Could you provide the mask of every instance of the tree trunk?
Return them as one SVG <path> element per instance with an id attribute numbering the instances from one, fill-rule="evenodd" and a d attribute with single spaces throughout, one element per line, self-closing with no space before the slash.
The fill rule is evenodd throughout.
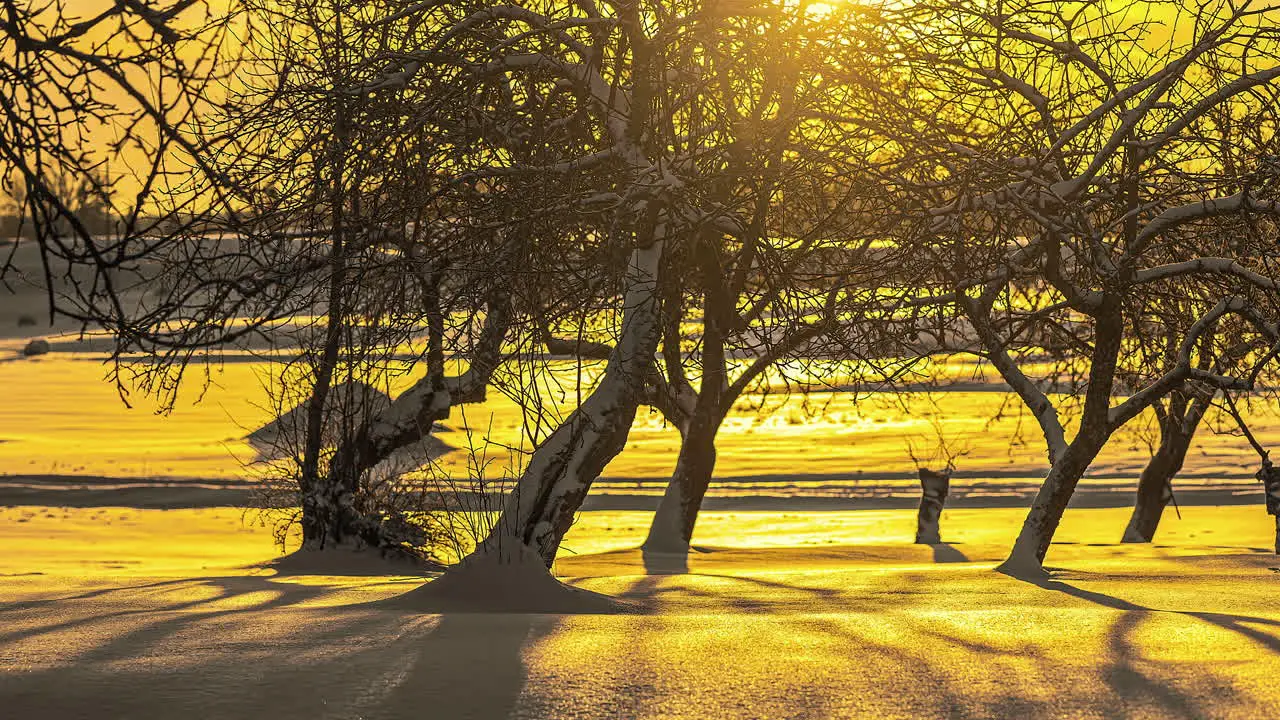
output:
<path id="1" fill-rule="evenodd" d="M 1095 316 L 1094 343 L 1079 430 L 1063 452 L 1053 460 L 1051 468 L 1035 498 L 1010 555 L 996 570 L 1015 577 L 1036 578 L 1046 577 L 1043 562 L 1060 521 L 1080 479 L 1106 443 L 1114 430 L 1111 424 L 1110 404 L 1123 336 L 1124 320 L 1119 305 L 1114 298 L 1104 295 L 1101 302 L 1102 311 Z"/>
<path id="2" fill-rule="evenodd" d="M 916 544 L 937 544 L 942 542 L 940 536 L 940 515 L 944 508 L 949 491 L 950 469 L 940 472 L 921 467 L 918 472 L 922 488 L 922 493 L 917 520 Z"/>
<path id="3" fill-rule="evenodd" d="M 317 549 L 355 543 L 370 547 L 383 548 L 414 539 L 409 537 L 393 537 L 385 531 L 382 518 L 357 508 L 362 476 L 397 450 L 425 437 L 435 421 L 447 418 L 451 404 L 449 391 L 438 389 L 432 381 L 429 375 L 400 396 L 381 413 L 371 413 L 354 433 L 338 444 L 331 456 L 328 468 L 302 488 L 302 504 L 303 548 Z"/>
<path id="4" fill-rule="evenodd" d="M 449 418 L 452 405 L 483 401 L 489 379 L 501 360 L 502 346 L 511 322 L 511 298 L 508 292 L 501 290 L 490 294 L 484 326 L 471 355 L 469 369 L 457 377 L 444 377 L 443 328 L 437 313 L 431 313 L 431 346 L 426 375 L 379 412 L 362 413 L 364 420 L 356 430 L 338 444 L 331 456 L 328 469 L 303 487 L 303 546 L 311 550 L 354 542 L 365 546 L 385 549 L 420 540 L 411 533 L 402 532 L 404 523 L 396 530 L 389 529 L 386 517 L 356 507 L 363 476 L 398 451 L 420 441 L 430 433 L 435 422 Z"/>
<path id="5" fill-rule="evenodd" d="M 1150 543 L 1154 537 L 1164 510 L 1173 497 L 1172 480 L 1182 468 L 1193 434 L 1176 431 L 1165 431 L 1161 444 L 1144 469 L 1139 480 L 1133 513 L 1121 541 L 1125 543 Z"/>
<path id="6" fill-rule="evenodd" d="M 303 450 L 299 470 L 299 485 L 301 492 L 303 548 L 322 548 L 331 541 L 334 534 L 341 535 L 344 521 L 337 507 L 339 501 L 320 473 L 323 425 L 329 408 L 328 395 L 338 363 L 345 315 L 344 301 L 346 292 L 345 221 L 346 188 L 344 182 L 347 148 L 341 140 L 347 136 L 346 105 L 339 105 L 334 132 L 336 139 L 328 149 L 331 159 L 332 186 L 329 209 L 332 226 L 327 293 L 327 320 L 324 343 L 315 375 L 308 411 Z"/>
<path id="7" fill-rule="evenodd" d="M 355 480 L 400 450 L 423 440 L 432 430 L 434 423 L 448 418 L 454 405 L 484 402 L 489 381 L 502 360 L 502 346 L 512 322 L 512 301 L 509 293 L 503 290 L 492 293 L 487 304 L 485 322 L 469 357 L 469 368 L 458 377 L 444 377 L 444 355 L 442 347 L 443 324 L 431 330 L 432 347 L 427 374 L 399 396 L 382 412 L 370 418 L 335 452 L 330 472 L 346 478 L 346 483 L 354 488 Z"/>
<path id="8" fill-rule="evenodd" d="M 1130 520 L 1121 539 L 1121 543 L 1151 543 L 1158 526 L 1164 509 L 1172 498 L 1171 481 L 1179 470 L 1182 463 L 1163 443 L 1144 468 L 1139 479 L 1134 506 Z"/>
<path id="9" fill-rule="evenodd" d="M 661 499 L 642 550 L 647 553 L 687 554 L 698 514 L 705 494 L 713 475 L 717 457 L 715 443 L 719 422 L 719 417 L 706 417 L 707 412 L 695 413 L 682 437 L 681 448 L 673 475 Z"/>
<path id="10" fill-rule="evenodd" d="M 401 518 L 385 517 L 361 501 L 362 479 L 368 472 L 399 449 L 420 440 L 429 433 L 434 422 L 447 418 L 452 403 L 450 392 L 439 389 L 429 376 L 401 395 L 384 412 L 373 414 L 346 440 L 340 443 L 331 456 L 328 469 L 303 490 L 303 507 L 304 549 L 315 549 L 350 545 L 388 550 L 404 549 L 404 543 L 417 544 L 424 538 L 411 532 Z"/>
<path id="11" fill-rule="evenodd" d="M 1056 463 L 1052 465 L 1033 502 L 1009 557 L 996 570 L 1017 577 L 1041 577 L 1045 575 L 1042 564 L 1050 544 L 1069 501 L 1079 481 L 1109 437 L 1105 428 L 1083 428 Z"/>
<path id="12" fill-rule="evenodd" d="M 1210 404 L 1210 400 L 1198 396 L 1189 402 L 1176 392 L 1160 422 L 1161 443 L 1140 476 L 1133 513 L 1122 539 L 1123 543 L 1140 543 L 1151 542 L 1157 529 L 1165 507 L 1173 499 L 1172 480 L 1182 468 L 1191 442 L 1202 419 Z"/>
<path id="13" fill-rule="evenodd" d="M 1258 479 L 1263 482 L 1264 490 L 1264 499 L 1267 512 L 1275 517 L 1276 534 L 1275 541 L 1275 553 L 1280 556 L 1280 468 L 1273 466 L 1269 460 L 1264 457 L 1261 468 L 1257 474 Z"/>
<path id="14" fill-rule="evenodd" d="M 526 546 L 535 549 L 549 567 L 567 530 L 593 482 L 611 459 L 624 448 L 656 353 L 659 334 L 657 280 L 664 242 L 657 239 L 647 246 L 633 251 L 627 272 L 621 335 L 597 389 L 535 451 L 526 470 L 508 498 L 503 513 L 476 553 L 495 552 L 502 558 L 522 556 Z"/>
<path id="15" fill-rule="evenodd" d="M 702 377 L 693 408 L 682 434 L 682 445 L 675 470 L 658 507 L 642 550 L 649 553 L 671 553 L 687 555 L 697 517 L 714 472 L 717 457 L 715 441 L 726 411 L 740 392 L 730 389 L 726 351 L 727 327 L 731 327 L 735 316 L 735 304 L 724 285 L 723 264 L 716 242 L 712 237 L 702 236 L 696 256 L 703 280 L 703 296 Z M 753 363 L 744 374 L 744 382 L 759 371 Z"/>

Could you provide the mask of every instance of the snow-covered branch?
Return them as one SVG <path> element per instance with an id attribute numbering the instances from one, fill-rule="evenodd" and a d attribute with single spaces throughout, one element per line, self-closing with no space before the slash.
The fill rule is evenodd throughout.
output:
<path id="1" fill-rule="evenodd" d="M 1154 282 L 1160 280 L 1189 275 L 1206 274 L 1230 275 L 1241 279 L 1261 290 L 1272 291 L 1280 290 L 1280 282 L 1248 268 L 1235 259 L 1222 257 L 1202 257 L 1185 261 L 1166 264 L 1138 271 L 1134 276 L 1133 283 L 1138 284 Z"/>
<path id="2" fill-rule="evenodd" d="M 1221 300 L 1191 326 L 1179 347 L 1174 366 L 1146 387 L 1135 393 L 1122 403 L 1110 409 L 1108 413 L 1108 423 L 1112 429 L 1117 429 L 1188 380 L 1195 379 L 1220 389 L 1248 390 L 1253 388 L 1250 380 L 1230 377 L 1199 368 L 1193 364 L 1192 355 L 1197 343 L 1215 328 L 1218 322 L 1227 314 L 1234 314 L 1245 318 L 1261 329 L 1267 330 L 1266 326 L 1255 313 L 1251 312 L 1247 301 L 1242 298 L 1234 297 Z"/>
<path id="3" fill-rule="evenodd" d="M 1007 343 L 995 333 L 983 308 L 976 307 L 972 301 L 967 301 L 962 306 L 984 348 L 986 356 L 1008 384 L 1019 396 L 1036 419 L 1045 438 L 1050 464 L 1055 463 L 1067 449 L 1065 431 L 1056 409 L 1045 393 L 1025 374 L 1014 359 L 1009 355 Z"/>
<path id="4" fill-rule="evenodd" d="M 1269 201 L 1260 201 L 1246 190 L 1226 197 L 1208 198 L 1199 202 L 1189 203 L 1169 208 L 1161 212 L 1146 224 L 1137 237 L 1133 246 L 1127 251 L 1131 254 L 1140 253 L 1154 240 L 1163 234 L 1182 225 L 1200 220 L 1243 212 L 1256 212 L 1280 215 L 1280 203 Z"/>

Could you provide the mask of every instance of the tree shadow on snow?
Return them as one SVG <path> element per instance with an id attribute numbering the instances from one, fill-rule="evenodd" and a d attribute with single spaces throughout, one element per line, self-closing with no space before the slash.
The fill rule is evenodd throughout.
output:
<path id="1" fill-rule="evenodd" d="M 966 563 L 971 561 L 968 557 L 951 543 L 940 542 L 931 545 L 933 553 L 933 559 L 935 563 Z"/>
<path id="2" fill-rule="evenodd" d="M 263 575 L 174 580 L 101 589 L 62 598 L 0 609 L 0 657 L 14 658 L 19 672 L 0 672 L 0 706 L 12 717 L 275 718 L 507 718 L 525 686 L 524 648 L 535 628 L 548 633 L 559 619 L 551 615 L 428 615 L 371 603 L 323 604 L 335 587 L 279 582 Z"/>
<path id="3" fill-rule="evenodd" d="M 1208 717 L 1226 707 L 1241 707 L 1241 695 L 1226 682 L 1217 687 L 1214 707 L 1206 707 L 1157 674 L 1160 664 L 1144 654 L 1142 644 L 1136 636 L 1144 622 L 1163 614 L 1195 618 L 1248 639 L 1262 646 L 1271 654 L 1280 654 L 1280 638 L 1248 626 L 1258 624 L 1280 628 L 1280 621 L 1258 617 L 1221 613 L 1157 609 L 1138 604 L 1122 598 L 1086 589 L 1055 579 L 1028 579 L 1024 581 L 1050 591 L 1061 593 L 1120 613 L 1108 630 L 1105 679 L 1119 700 L 1118 706 L 1109 713 L 1109 717 L 1126 718 L 1133 714 L 1135 704 L 1139 707 L 1157 706 L 1163 717 L 1188 719 Z"/>

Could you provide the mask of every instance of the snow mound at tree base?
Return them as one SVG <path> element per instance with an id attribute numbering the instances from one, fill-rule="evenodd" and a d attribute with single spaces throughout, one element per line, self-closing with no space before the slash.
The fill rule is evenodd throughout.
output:
<path id="1" fill-rule="evenodd" d="M 1050 579 L 1050 574 L 1033 554 L 1022 552 L 1015 550 L 1005 561 L 996 566 L 995 571 L 1016 579 L 1032 582 L 1042 582 Z"/>
<path id="2" fill-rule="evenodd" d="M 535 550 L 522 545 L 517 551 L 476 552 L 425 585 L 404 595 L 385 601 L 389 606 L 426 613 L 522 613 L 545 614 L 608 614 L 637 612 L 637 608 L 622 600 L 568 585 L 555 578 L 548 570 Z"/>
<path id="3" fill-rule="evenodd" d="M 397 553 L 387 554 L 371 548 L 344 545 L 322 549 L 301 549 L 257 566 L 262 568 L 275 570 L 279 575 L 358 576 L 423 576 L 433 571 L 438 571 L 441 567 Z"/>

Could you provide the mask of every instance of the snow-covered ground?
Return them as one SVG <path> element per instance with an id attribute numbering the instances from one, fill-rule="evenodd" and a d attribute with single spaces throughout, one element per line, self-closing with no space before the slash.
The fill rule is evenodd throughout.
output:
<path id="1" fill-rule="evenodd" d="M 331 568 L 345 575 L 287 575 L 259 564 L 276 557 L 266 530 L 245 525 L 236 510 L 0 509 L 0 715 L 17 718 L 792 718 L 862 717 L 1263 718 L 1280 714 L 1273 678 L 1280 665 L 1280 620 L 1270 519 L 1257 507 L 1184 507 L 1182 521 L 1170 516 L 1154 547 L 1111 545 L 1126 517 L 1121 509 L 1070 510 L 1049 559 L 1056 578 L 1043 586 L 1012 580 L 990 570 L 1015 532 L 1022 510 L 948 511 L 942 527 L 947 546 L 912 546 L 910 511 L 711 513 L 700 522 L 689 574 L 648 574 L 637 551 L 647 519 L 643 513 L 586 512 L 570 534 L 556 572 L 573 585 L 627 599 L 630 605 L 614 614 L 430 614 L 390 601 L 424 584 L 424 577 L 355 573 L 349 561 Z"/>

